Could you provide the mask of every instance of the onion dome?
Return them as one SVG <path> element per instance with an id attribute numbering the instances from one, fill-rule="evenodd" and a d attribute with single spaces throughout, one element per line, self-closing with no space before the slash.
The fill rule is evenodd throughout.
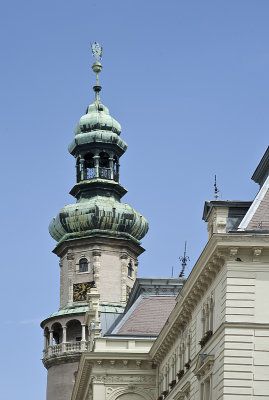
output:
<path id="1" fill-rule="evenodd" d="M 92 143 L 101 142 L 105 143 L 116 144 L 121 150 L 121 152 L 125 152 L 127 148 L 126 142 L 120 138 L 121 129 L 121 125 L 109 114 L 109 109 L 102 104 L 97 102 L 92 104 L 87 107 L 86 114 L 81 117 L 78 123 L 75 128 L 75 137 L 68 147 L 69 152 L 72 154 L 76 153 L 77 146 L 82 146 L 87 143 Z"/>
<path id="2" fill-rule="evenodd" d="M 142 239 L 146 234 L 148 230 L 148 221 L 128 204 L 121 203 L 112 198 L 98 196 L 90 199 L 80 201 L 75 204 L 65 205 L 56 217 L 51 222 L 49 226 L 49 232 L 54 239 L 59 242 L 66 240 L 99 234 L 111 236 L 130 236 L 137 240 Z"/>
<path id="3" fill-rule="evenodd" d="M 94 103 L 87 107 L 86 114 L 81 117 L 75 129 L 75 135 L 88 132 L 100 131 L 101 130 L 113 132 L 120 136 L 121 131 L 121 126 L 115 119 L 110 116 L 109 111 L 107 107 L 100 103 Z"/>

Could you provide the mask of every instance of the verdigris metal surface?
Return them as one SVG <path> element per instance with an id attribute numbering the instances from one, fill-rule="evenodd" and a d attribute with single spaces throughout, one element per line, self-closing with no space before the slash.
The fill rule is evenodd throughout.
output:
<path id="1" fill-rule="evenodd" d="M 75 137 L 68 147 L 69 151 L 72 155 L 77 146 L 94 143 L 107 143 L 112 144 L 118 146 L 124 153 L 127 148 L 127 144 L 120 138 L 121 128 L 120 124 L 116 120 L 110 116 L 108 108 L 102 104 L 94 103 L 89 106 L 86 111 L 86 114 L 81 117 L 75 129 Z"/>
<path id="2" fill-rule="evenodd" d="M 49 318 L 66 315 L 77 313 L 84 313 L 88 311 L 88 305 L 82 305 L 84 306 L 68 307 L 64 308 L 52 314 L 47 318 Z M 118 306 L 104 305 L 100 305 L 99 308 L 101 312 L 105 313 L 120 314 L 124 312 L 124 307 Z"/>
<path id="3" fill-rule="evenodd" d="M 94 104 L 89 105 L 86 111 L 86 114 L 81 117 L 75 129 L 75 135 L 85 132 L 90 132 L 100 130 L 108 130 L 114 132 L 120 136 L 121 130 L 121 126 L 114 118 L 110 116 L 108 108 L 102 104 L 98 104 L 94 103 Z"/>
<path id="4" fill-rule="evenodd" d="M 80 199 L 77 203 L 64 206 L 59 213 L 51 222 L 49 226 L 49 231 L 52 237 L 57 241 L 67 240 L 76 237 L 80 237 L 92 230 L 99 230 L 106 231 L 113 235 L 113 233 L 126 233 L 138 240 L 142 239 L 148 231 L 148 221 L 139 213 L 126 203 L 121 203 L 110 197 L 95 196 L 89 199 Z"/>

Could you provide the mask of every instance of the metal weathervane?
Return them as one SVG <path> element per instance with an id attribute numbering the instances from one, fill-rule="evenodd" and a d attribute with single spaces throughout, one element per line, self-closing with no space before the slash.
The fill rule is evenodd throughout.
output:
<path id="1" fill-rule="evenodd" d="M 187 264 L 187 260 L 188 261 L 191 259 L 185 254 L 187 254 L 186 251 L 186 240 L 185 242 L 184 253 L 184 257 L 180 256 L 179 259 L 180 260 L 182 265 L 182 269 L 179 275 L 179 277 L 184 277 L 184 271 Z"/>
<path id="2" fill-rule="evenodd" d="M 219 190 L 217 187 L 217 179 L 215 174 L 214 192 L 214 196 L 215 200 L 218 200 L 219 194 L 218 196 Z"/>
<path id="3" fill-rule="evenodd" d="M 94 42 L 93 45 L 91 42 L 92 56 L 97 60 L 95 61 L 99 61 L 103 59 L 102 58 L 103 47 L 100 46 L 98 42 Z"/>
<path id="4" fill-rule="evenodd" d="M 91 42 L 92 55 L 96 60 L 97 61 L 93 63 L 92 69 L 96 74 L 96 84 L 93 88 L 95 92 L 95 103 L 98 104 L 100 103 L 100 98 L 99 94 L 102 88 L 99 85 L 99 73 L 101 72 L 102 68 L 102 66 L 100 62 L 98 61 L 102 60 L 102 55 L 103 49 L 99 44 L 98 42 L 94 42 L 93 45 Z"/>

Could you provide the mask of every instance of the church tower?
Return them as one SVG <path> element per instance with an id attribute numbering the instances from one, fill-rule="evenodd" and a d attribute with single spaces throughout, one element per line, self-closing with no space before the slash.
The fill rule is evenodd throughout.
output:
<path id="1" fill-rule="evenodd" d="M 50 224 L 49 231 L 57 243 L 53 252 L 59 257 L 60 273 L 60 309 L 41 323 L 44 333 L 44 353 L 43 362 L 48 371 L 47 386 L 47 400 L 70 400 L 78 363 L 82 352 L 89 351 L 89 339 L 91 334 L 86 313 L 88 309 L 87 292 L 92 286 L 99 301 L 102 335 L 113 323 L 119 314 L 123 312 L 130 292 L 134 284 L 137 274 L 138 257 L 144 250 L 140 245 L 140 241 L 148 231 L 148 222 L 143 216 L 126 203 L 121 203 L 121 199 L 127 191 L 120 183 L 120 158 L 126 151 L 127 145 L 121 138 L 121 125 L 112 118 L 107 107 L 100 102 L 99 74 L 102 69 L 101 60 L 101 49 L 96 42 L 92 48 L 97 61 L 91 66 L 96 75 L 96 84 L 93 88 L 95 95 L 95 102 L 87 107 L 86 114 L 81 117 L 75 129 L 75 136 L 67 149 L 75 159 L 76 171 L 76 182 L 70 192 L 77 201 L 73 204 L 64 206 Z"/>

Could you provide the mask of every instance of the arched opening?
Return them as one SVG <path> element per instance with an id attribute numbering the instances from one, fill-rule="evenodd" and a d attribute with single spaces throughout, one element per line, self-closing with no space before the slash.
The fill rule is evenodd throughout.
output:
<path id="1" fill-rule="evenodd" d="M 72 320 L 68 322 L 66 326 L 67 326 L 67 342 L 76 342 L 81 341 L 82 337 L 82 328 L 81 323 L 77 320 Z"/>
<path id="2" fill-rule="evenodd" d="M 119 161 L 117 157 L 114 157 L 113 170 L 114 180 L 117 182 L 119 182 Z"/>
<path id="3" fill-rule="evenodd" d="M 79 261 L 79 272 L 88 272 L 88 260 L 85 258 L 81 258 Z"/>
<path id="4" fill-rule="evenodd" d="M 57 322 L 53 324 L 51 329 L 53 330 L 53 345 L 56 345 L 61 343 L 62 342 L 62 338 L 63 334 L 62 325 L 58 322 Z"/>
<path id="5" fill-rule="evenodd" d="M 133 267 L 131 259 L 128 264 L 128 276 L 131 277 L 133 276 Z"/>
<path id="6" fill-rule="evenodd" d="M 129 392 L 131 393 L 127 393 L 120 395 L 121 396 L 117 397 L 117 400 L 144 400 L 144 397 L 140 396 L 139 394 L 133 393 Z"/>
<path id="7" fill-rule="evenodd" d="M 95 177 L 95 171 L 94 158 L 94 154 L 90 153 L 87 153 L 84 158 L 85 160 L 86 180 L 87 179 L 91 179 Z"/>
<path id="8" fill-rule="evenodd" d="M 81 169 L 80 160 L 79 156 L 76 160 L 76 178 L 78 184 L 81 180 Z"/>
<path id="9" fill-rule="evenodd" d="M 107 179 L 111 179 L 111 172 L 109 164 L 109 156 L 107 153 L 103 152 L 102 152 L 98 155 L 100 156 L 99 163 L 99 177 L 102 178 Z"/>

